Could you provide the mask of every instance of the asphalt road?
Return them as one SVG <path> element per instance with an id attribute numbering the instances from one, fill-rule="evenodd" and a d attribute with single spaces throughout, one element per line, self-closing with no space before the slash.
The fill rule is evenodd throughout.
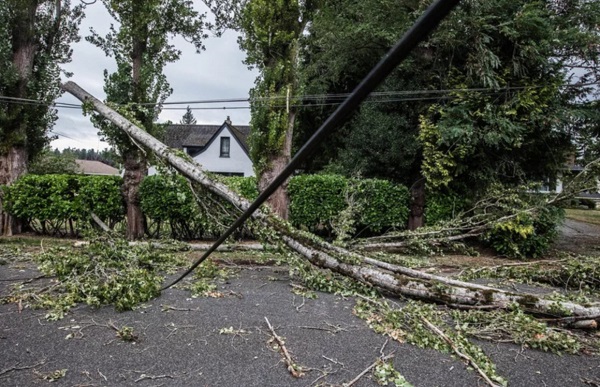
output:
<path id="1" fill-rule="evenodd" d="M 53 371 L 67 369 L 66 374 L 51 384 L 59 386 L 286 386 L 341 385 L 355 378 L 380 356 L 386 338 L 373 332 L 364 321 L 352 315 L 354 299 L 319 293 L 317 299 L 305 299 L 292 293 L 288 276 L 284 268 L 247 268 L 219 289 L 228 296 L 221 298 L 191 298 L 188 291 L 176 289 L 166 291 L 158 298 L 133 311 L 118 313 L 111 307 L 95 309 L 84 306 L 78 307 L 62 320 L 50 323 L 43 318 L 45 311 L 26 308 L 20 312 L 16 304 L 0 305 L 0 386 L 41 386 L 50 382 L 46 380 Z M 510 386 L 590 386 L 585 381 L 600 381 L 600 362 L 598 356 L 559 356 L 521 348 L 515 345 L 478 342 L 497 365 L 498 373 L 509 380 Z M 390 341 L 383 350 L 387 354 L 393 352 L 395 368 L 414 386 L 472 386 L 485 385 L 482 380 L 462 362 L 447 354 Z M 303 377 L 295 378 L 288 372 L 279 352 L 272 349 L 265 317 L 269 320 L 296 362 L 307 370 Z M 1 265 L 0 270 L 0 296 L 7 292 L 7 279 L 25 277 L 36 274 L 20 265 Z M 112 326 L 130 326 L 139 339 L 134 342 L 126 342 L 118 338 Z M 367 373 L 354 386 L 377 385 Z"/>

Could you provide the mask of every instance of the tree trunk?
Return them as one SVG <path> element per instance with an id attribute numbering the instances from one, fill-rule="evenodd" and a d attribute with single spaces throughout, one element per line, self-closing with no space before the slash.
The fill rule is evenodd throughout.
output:
<path id="1" fill-rule="evenodd" d="M 451 279 L 380 261 L 330 244 L 311 234 L 297 230 L 277 217 L 270 216 L 258 210 L 251 216 L 266 227 L 273 229 L 287 246 L 316 266 L 330 270 L 385 290 L 391 293 L 435 302 L 458 305 L 484 305 L 496 308 L 506 308 L 513 303 L 521 304 L 526 311 L 539 314 L 558 316 L 574 316 L 600 321 L 600 307 L 586 307 L 573 303 L 542 299 L 537 295 L 513 292 Z M 97 111 L 113 123 L 125 131 L 133 138 L 154 151 L 158 155 L 187 177 L 203 185 L 206 189 L 242 210 L 249 208 L 250 203 L 233 192 L 226 186 L 208 178 L 201 166 L 178 157 L 166 146 L 99 101 L 72 82 L 68 82 L 62 87 L 82 101 L 90 102 Z"/>
<path id="2" fill-rule="evenodd" d="M 425 197 L 425 180 L 421 178 L 411 187 L 410 193 L 411 197 L 410 206 L 410 210 L 408 224 L 408 230 L 415 230 L 419 228 L 424 226 L 424 219 Z"/>
<path id="3" fill-rule="evenodd" d="M 11 31 L 12 39 L 12 62 L 19 78 L 8 89 L 7 96 L 17 98 L 27 98 L 27 88 L 32 75 L 35 55 L 38 47 L 34 39 L 35 33 L 35 16 L 38 5 L 38 0 L 23 1 L 21 6 L 14 10 L 18 15 Z M 4 124 L 1 141 L 3 145 L 0 151 L 0 185 L 10 185 L 26 172 L 28 159 L 27 144 L 26 140 L 27 136 L 26 118 L 23 113 L 24 109 L 22 105 L 14 104 L 9 107 L 7 116 L 11 117 Z M 0 192 L 0 224 L 2 235 L 9 236 L 20 233 L 22 229 L 22 222 L 5 212 Z"/>
<path id="4" fill-rule="evenodd" d="M 0 185 L 10 185 L 26 172 L 27 158 L 27 150 L 23 147 L 11 147 L 6 154 L 0 156 Z M 22 231 L 22 222 L 18 219 L 5 212 L 1 200 L 0 202 L 0 224 L 2 228 L 2 234 L 6 236 L 10 236 L 18 234 Z M 2 194 L 0 191 L 0 199 Z"/>
<path id="5" fill-rule="evenodd" d="M 271 158 L 268 169 L 263 172 L 259 178 L 258 185 L 259 192 L 261 192 L 280 174 L 290 161 L 291 155 L 292 139 L 296 113 L 294 109 L 289 112 L 288 127 L 285 136 L 282 153 Z M 287 220 L 289 217 L 289 197 L 287 189 L 289 178 L 271 195 L 267 202 L 270 206 L 274 213 L 278 215 L 282 219 Z"/>
<path id="6" fill-rule="evenodd" d="M 147 174 L 147 167 L 146 160 L 141 151 L 136 149 L 126 153 L 124 156 L 124 166 L 125 170 L 123 180 L 123 192 L 126 204 L 127 212 L 127 226 L 126 235 L 129 240 L 141 239 L 145 234 L 145 218 L 140 207 L 139 188 L 142 180 Z"/>

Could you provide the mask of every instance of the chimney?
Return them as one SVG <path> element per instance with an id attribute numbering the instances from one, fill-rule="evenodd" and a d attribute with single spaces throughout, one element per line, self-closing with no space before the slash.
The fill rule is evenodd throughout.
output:
<path id="1" fill-rule="evenodd" d="M 227 120 L 226 118 L 225 123 L 231 126 L 232 124 L 232 120 L 231 122 L 230 116 L 227 116 Z"/>

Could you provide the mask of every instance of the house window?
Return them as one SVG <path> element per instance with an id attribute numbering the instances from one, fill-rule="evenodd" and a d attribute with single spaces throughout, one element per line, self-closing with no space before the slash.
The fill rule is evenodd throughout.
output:
<path id="1" fill-rule="evenodd" d="M 220 142 L 221 140 L 220 147 L 220 157 L 225 157 L 229 158 L 230 156 L 230 138 L 228 137 L 221 137 Z"/>

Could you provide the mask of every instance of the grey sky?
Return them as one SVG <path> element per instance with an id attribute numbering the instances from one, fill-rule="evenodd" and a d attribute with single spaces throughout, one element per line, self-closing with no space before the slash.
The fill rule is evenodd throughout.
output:
<path id="1" fill-rule="evenodd" d="M 182 57 L 178 62 L 168 65 L 165 72 L 173 92 L 166 102 L 188 101 L 216 99 L 246 98 L 256 78 L 256 72 L 248 70 L 242 62 L 245 56 L 236 43 L 237 36 L 233 31 L 229 31 L 221 38 L 210 37 L 205 43 L 206 51 L 196 55 L 193 46 L 182 39 L 175 39 L 174 44 L 183 51 Z M 106 57 L 100 49 L 87 42 L 83 39 L 73 46 L 73 62 L 63 67 L 75 75 L 70 79 L 101 100 L 105 98 L 103 90 L 103 72 L 105 68 L 112 72 L 115 68 L 114 59 Z M 58 139 L 52 142 L 51 147 L 62 149 L 68 147 L 101 149 L 107 147 L 106 143 L 100 141 L 97 131 L 90 122 L 88 117 L 84 117 L 79 109 L 62 109 L 58 109 L 59 119 L 53 129 L 53 133 L 59 135 Z M 195 110 L 194 114 L 198 123 L 221 124 L 229 115 L 234 124 L 248 124 L 250 119 L 249 109 L 220 109 L 216 110 Z M 82 37 L 89 35 L 89 29 L 92 25 L 96 31 L 103 35 L 107 32 L 112 20 L 101 3 L 98 2 L 86 9 L 86 17 L 82 23 L 80 33 Z M 162 110 L 159 121 L 163 122 L 169 120 L 177 123 L 186 110 Z M 77 99 L 66 93 L 59 102 L 80 103 Z M 221 107 L 226 104 L 212 104 L 195 106 L 199 107 Z M 186 106 L 170 106 L 184 109 Z M 236 104 L 236 106 L 247 106 L 247 104 Z"/>

